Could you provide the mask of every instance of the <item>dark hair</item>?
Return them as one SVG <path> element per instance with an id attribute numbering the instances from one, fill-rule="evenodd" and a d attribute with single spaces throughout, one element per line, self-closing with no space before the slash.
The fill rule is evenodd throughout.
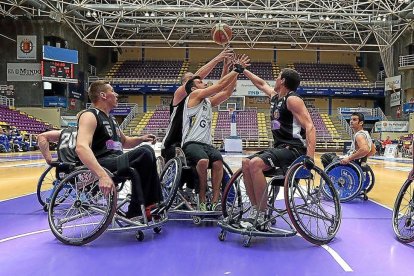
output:
<path id="1" fill-rule="evenodd" d="M 185 90 L 187 94 L 190 94 L 192 91 L 192 87 L 194 87 L 194 80 L 198 79 L 201 80 L 201 77 L 199 76 L 195 76 L 190 79 L 189 79 L 185 85 Z"/>
<path id="2" fill-rule="evenodd" d="M 353 116 L 357 116 L 359 121 L 365 122 L 364 121 L 364 114 L 359 112 L 354 112 L 351 114 L 351 118 Z"/>
<path id="3" fill-rule="evenodd" d="M 296 91 L 300 84 L 300 76 L 298 72 L 290 68 L 283 68 L 281 72 L 281 79 L 285 79 L 284 86 L 290 90 L 291 91 Z"/>

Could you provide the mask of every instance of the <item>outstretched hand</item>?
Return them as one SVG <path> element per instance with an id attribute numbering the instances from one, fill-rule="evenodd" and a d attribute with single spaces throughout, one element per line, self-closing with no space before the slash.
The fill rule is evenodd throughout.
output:
<path id="1" fill-rule="evenodd" d="M 145 135 L 144 135 L 140 137 L 143 143 L 144 142 L 152 142 L 150 143 L 155 144 L 157 140 L 156 136 L 152 134 L 147 134 Z"/>
<path id="2" fill-rule="evenodd" d="M 249 56 L 245 55 L 246 54 L 243 54 L 239 55 L 235 55 L 233 61 L 233 62 L 236 66 L 237 64 L 243 67 L 244 68 L 246 68 L 250 66 L 250 60 Z"/>
<path id="3" fill-rule="evenodd" d="M 217 56 L 217 59 L 220 61 L 222 61 L 226 59 L 231 59 L 233 57 L 234 53 L 232 49 L 231 50 L 228 46 L 226 47 L 225 47 L 223 51 Z"/>

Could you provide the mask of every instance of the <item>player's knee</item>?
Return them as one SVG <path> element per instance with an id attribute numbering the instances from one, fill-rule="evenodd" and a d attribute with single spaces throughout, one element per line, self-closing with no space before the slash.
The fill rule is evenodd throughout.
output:
<path id="1" fill-rule="evenodd" d="M 207 170 L 207 169 L 209 165 L 209 160 L 207 159 L 200 159 L 197 163 L 197 170 Z"/>

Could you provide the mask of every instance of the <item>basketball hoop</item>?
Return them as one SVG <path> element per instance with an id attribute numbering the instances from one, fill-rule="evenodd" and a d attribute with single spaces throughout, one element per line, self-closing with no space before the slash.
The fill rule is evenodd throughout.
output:
<path id="1" fill-rule="evenodd" d="M 234 108 L 230 107 L 229 106 L 228 111 L 230 116 L 233 114 L 234 110 Z"/>

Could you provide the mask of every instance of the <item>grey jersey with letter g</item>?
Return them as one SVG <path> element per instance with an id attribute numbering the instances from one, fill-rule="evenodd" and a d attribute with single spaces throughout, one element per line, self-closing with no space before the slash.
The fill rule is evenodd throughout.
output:
<path id="1" fill-rule="evenodd" d="M 187 142 L 199 142 L 211 145 L 212 140 L 211 135 L 212 108 L 211 103 L 209 99 L 204 99 L 196 106 L 192 107 L 188 107 L 189 97 L 187 97 L 184 108 L 183 113 L 183 133 L 182 146 Z"/>

